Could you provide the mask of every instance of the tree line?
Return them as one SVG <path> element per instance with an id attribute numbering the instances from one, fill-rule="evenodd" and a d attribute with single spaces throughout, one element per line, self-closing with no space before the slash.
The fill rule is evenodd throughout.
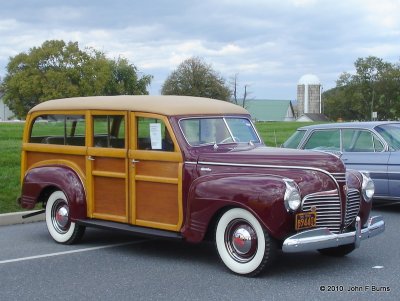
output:
<path id="1" fill-rule="evenodd" d="M 128 62 L 126 58 L 109 59 L 103 52 L 90 48 L 80 49 L 77 42 L 71 42 L 67 43 L 61 40 L 51 40 L 45 42 L 39 47 L 33 47 L 27 53 L 23 52 L 11 58 L 7 65 L 7 72 L 3 80 L 0 79 L 0 90 L 5 103 L 18 118 L 23 118 L 32 107 L 44 101 L 52 99 L 82 96 L 111 95 L 144 95 L 149 94 L 148 89 L 154 76 L 141 73 L 136 66 Z M 162 86 L 161 93 L 167 95 L 185 95 L 198 96 L 230 101 L 231 91 L 224 78 L 202 59 L 197 57 L 193 57 L 184 61 L 168 77 Z"/>
<path id="2" fill-rule="evenodd" d="M 341 119 L 344 120 L 363 120 L 368 121 L 373 119 L 373 112 L 376 112 L 376 119 L 381 120 L 398 120 L 400 117 L 400 63 L 395 64 L 383 61 L 382 59 L 374 56 L 370 56 L 365 58 L 359 58 L 354 62 L 355 70 L 355 74 L 351 74 L 347 72 L 341 74 L 336 82 L 336 87 L 323 93 L 322 98 L 324 109 L 324 114 L 333 120 Z"/>

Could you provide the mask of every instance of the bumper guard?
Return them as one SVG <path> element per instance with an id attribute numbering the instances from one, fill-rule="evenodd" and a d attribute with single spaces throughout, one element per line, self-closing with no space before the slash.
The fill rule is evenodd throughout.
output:
<path id="1" fill-rule="evenodd" d="M 373 237 L 385 231 L 385 222 L 381 216 L 374 216 L 369 219 L 366 228 L 361 228 L 360 216 L 356 218 L 356 229 L 355 231 L 336 234 L 332 233 L 328 228 L 322 228 L 307 230 L 289 237 L 283 242 L 282 251 L 289 253 L 306 251 L 337 247 L 343 245 L 352 244 L 354 243 L 357 249 L 360 245 L 360 241 Z"/>

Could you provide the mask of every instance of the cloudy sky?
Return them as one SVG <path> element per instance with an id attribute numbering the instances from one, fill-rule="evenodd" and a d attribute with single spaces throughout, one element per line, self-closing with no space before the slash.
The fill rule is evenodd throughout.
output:
<path id="1" fill-rule="evenodd" d="M 93 47 L 106 53 L 109 58 L 125 57 L 142 72 L 154 76 L 149 93 L 157 96 L 166 77 L 185 59 L 194 56 L 201 57 L 227 80 L 237 73 L 242 90 L 244 84 L 248 85 L 253 99 L 296 99 L 296 83 L 302 75 L 309 73 L 317 75 L 321 81 L 325 90 L 332 88 L 341 72 L 352 72 L 356 58 L 374 55 L 394 64 L 400 62 L 400 0 L 201 0 L 197 1 L 185 0 L 85 0 L 8 0 L 1 3 L 0 16 L 0 77 L 4 77 L 9 58 L 21 52 L 27 52 L 32 47 L 39 46 L 46 40 L 57 39 L 78 42 L 81 48 Z"/>

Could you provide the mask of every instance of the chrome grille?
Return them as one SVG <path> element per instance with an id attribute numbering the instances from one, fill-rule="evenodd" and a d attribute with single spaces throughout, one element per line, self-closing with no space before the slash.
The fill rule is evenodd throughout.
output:
<path id="1" fill-rule="evenodd" d="M 346 181 L 346 174 L 344 173 L 332 173 L 332 175 L 336 180 L 339 183 L 345 183 Z"/>
<path id="2" fill-rule="evenodd" d="M 311 194 L 304 197 L 302 203 L 302 207 L 303 211 L 311 211 L 312 208 L 316 208 L 317 216 L 316 227 L 327 227 L 331 232 L 336 233 L 340 233 L 341 219 L 341 207 L 340 198 L 337 190 L 327 192 Z"/>
<path id="3" fill-rule="evenodd" d="M 359 213 L 361 197 L 359 191 L 355 189 L 350 189 L 347 193 L 346 213 L 345 218 L 345 225 L 346 227 L 350 225 L 355 219 Z"/>

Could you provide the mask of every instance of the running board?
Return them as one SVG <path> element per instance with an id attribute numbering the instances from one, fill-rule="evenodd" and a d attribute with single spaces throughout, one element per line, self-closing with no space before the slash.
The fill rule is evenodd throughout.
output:
<path id="1" fill-rule="evenodd" d="M 137 226 L 126 224 L 115 222 L 101 220 L 95 219 L 79 219 L 75 221 L 76 223 L 83 226 L 92 227 L 109 230 L 115 230 L 127 232 L 143 236 L 153 236 L 171 239 L 182 239 L 182 235 L 179 233 L 165 230 L 155 229 Z"/>
<path id="2" fill-rule="evenodd" d="M 22 219 L 24 219 L 32 217 L 40 214 L 45 213 L 45 209 L 43 210 L 41 210 L 29 213 L 29 214 L 22 215 Z"/>

